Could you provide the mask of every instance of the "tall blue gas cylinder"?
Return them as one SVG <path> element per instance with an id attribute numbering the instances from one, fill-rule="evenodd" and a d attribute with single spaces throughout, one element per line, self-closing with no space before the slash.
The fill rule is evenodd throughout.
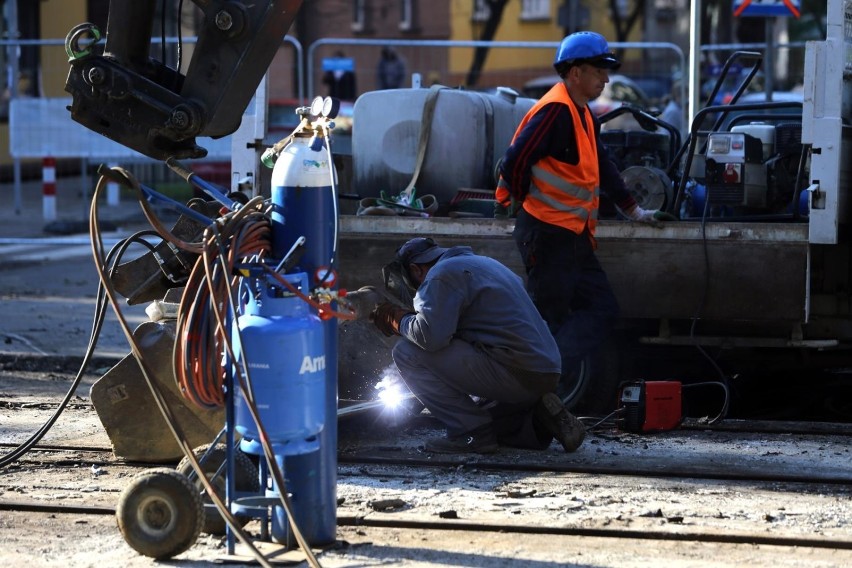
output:
<path id="1" fill-rule="evenodd" d="M 325 149 L 312 144 L 310 138 L 297 136 L 278 156 L 271 178 L 273 258 L 283 258 L 300 236 L 305 238 L 304 254 L 293 270 L 308 273 L 310 287 L 337 288 L 333 265 L 337 246 L 337 213 L 335 192 L 336 174 L 331 156 Z M 332 544 L 336 538 L 337 407 L 337 322 L 333 318 L 322 323 L 324 331 L 326 389 L 323 402 L 327 421 L 319 436 L 320 448 L 318 452 L 286 456 L 283 461 L 294 510 L 294 518 L 306 540 L 312 545 Z M 285 518 L 280 522 L 286 527 Z"/>
<path id="2" fill-rule="evenodd" d="M 295 455 L 318 451 L 320 446 L 319 435 L 325 423 L 325 409 L 326 369 L 323 325 L 307 303 L 279 284 L 272 286 L 267 281 L 245 280 L 248 299 L 243 313 L 237 320 L 238 333 L 234 333 L 235 358 L 248 368 L 248 378 L 256 407 L 268 439 L 277 455 Z M 256 440 L 261 439 L 258 427 L 249 410 L 246 394 L 237 383 L 235 387 L 235 429 L 244 437 Z M 307 289 L 307 274 L 300 273 L 283 276 L 289 283 L 304 293 Z"/>

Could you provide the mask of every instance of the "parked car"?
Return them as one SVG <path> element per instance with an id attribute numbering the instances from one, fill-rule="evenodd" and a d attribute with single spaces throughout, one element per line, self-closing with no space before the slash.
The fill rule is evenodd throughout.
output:
<path id="1" fill-rule="evenodd" d="M 296 110 L 303 105 L 296 99 L 270 99 L 267 118 L 267 134 L 264 140 L 265 145 L 270 146 L 292 133 L 299 124 L 301 119 Z M 333 148 L 336 152 L 351 153 L 351 137 L 353 122 L 353 115 L 354 103 L 345 101 L 341 101 L 338 117 L 334 121 L 335 125 L 332 138 Z M 231 165 L 229 161 L 213 160 L 202 160 L 193 161 L 190 166 L 193 171 L 205 180 L 227 188 L 231 182 Z"/>
<path id="2" fill-rule="evenodd" d="M 770 102 L 765 92 L 750 92 L 743 95 L 734 106 L 749 104 L 759 104 L 768 102 L 779 103 L 791 103 L 787 106 L 763 110 L 745 111 L 732 111 L 727 114 L 721 130 L 728 130 L 732 124 L 742 124 L 755 121 L 768 122 L 789 121 L 789 115 L 801 116 L 802 110 L 800 106 L 803 102 L 803 93 L 794 91 L 776 91 L 772 93 Z M 739 119 L 738 117 L 748 114 L 748 118 Z"/>
<path id="3" fill-rule="evenodd" d="M 296 112 L 299 107 L 304 106 L 295 99 L 271 99 L 269 103 L 267 121 L 268 138 L 266 142 L 271 144 L 276 142 L 281 138 L 288 135 L 299 125 L 301 117 Z M 341 101 L 338 116 L 334 120 L 335 126 L 333 133 L 337 135 L 347 134 L 351 135 L 353 116 L 354 103 L 347 101 Z"/>
<path id="4" fill-rule="evenodd" d="M 617 108 L 626 102 L 647 111 L 650 110 L 651 105 L 648 97 L 635 81 L 624 75 L 612 73 L 600 96 L 589 102 L 589 107 L 597 116 L 601 116 Z M 527 82 L 522 89 L 524 95 L 533 98 L 540 98 L 556 83 L 561 80 L 557 75 L 539 77 Z M 627 113 L 618 116 L 602 125 L 604 130 L 637 130 L 641 128 L 631 114 Z"/>
<path id="5" fill-rule="evenodd" d="M 674 74 L 644 74 L 642 75 L 634 75 L 630 77 L 633 81 L 645 94 L 648 97 L 649 105 L 661 109 L 665 106 L 672 94 L 676 82 Z"/>
<path id="6" fill-rule="evenodd" d="M 642 89 L 635 81 L 624 75 L 618 74 L 612 74 L 600 96 L 589 103 L 590 107 L 596 115 L 600 116 L 616 108 L 625 102 L 635 105 L 644 110 L 648 109 L 650 105 L 648 97 Z M 524 84 L 522 91 L 525 96 L 537 99 L 544 95 L 554 84 L 561 80 L 557 75 L 549 75 L 534 79 Z"/>
<path id="7" fill-rule="evenodd" d="M 732 100 L 733 96 L 747 77 L 751 71 L 751 67 L 746 67 L 734 65 L 729 70 L 722 82 L 722 84 L 712 102 L 713 105 L 727 104 Z M 704 76 L 700 89 L 701 98 L 700 102 L 703 106 L 708 102 L 709 97 L 720 78 L 718 74 L 718 70 L 714 70 L 708 76 Z M 764 83 L 764 73 L 761 71 L 757 71 L 752 79 L 751 79 L 743 96 L 750 93 L 760 92 Z"/>

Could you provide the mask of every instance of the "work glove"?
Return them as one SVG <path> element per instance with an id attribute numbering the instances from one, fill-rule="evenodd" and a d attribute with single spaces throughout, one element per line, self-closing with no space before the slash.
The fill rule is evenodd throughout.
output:
<path id="1" fill-rule="evenodd" d="M 357 290 L 348 292 L 343 296 L 339 298 L 340 303 L 351 311 L 354 315 L 356 320 L 364 320 L 369 318 L 373 311 L 383 300 L 382 295 L 372 286 L 364 286 Z"/>
<path id="2" fill-rule="evenodd" d="M 659 228 L 663 227 L 665 222 L 678 221 L 677 217 L 666 212 L 658 210 L 647 210 L 643 209 L 637 205 L 626 213 L 627 217 L 634 221 L 647 224 Z"/>
<path id="3" fill-rule="evenodd" d="M 512 197 L 508 206 L 504 205 L 497 201 L 494 204 L 494 218 L 499 219 L 507 219 L 516 217 L 522 206 L 522 202 L 517 201 Z"/>
<path id="4" fill-rule="evenodd" d="M 400 334 L 399 327 L 401 319 L 410 312 L 404 308 L 386 302 L 378 305 L 371 313 L 369 319 L 375 326 L 375 327 L 387 337 Z"/>

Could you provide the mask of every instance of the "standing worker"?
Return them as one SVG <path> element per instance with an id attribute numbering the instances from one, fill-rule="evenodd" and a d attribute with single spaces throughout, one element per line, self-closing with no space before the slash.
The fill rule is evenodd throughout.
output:
<path id="1" fill-rule="evenodd" d="M 607 279 L 594 253 L 600 191 L 604 191 L 619 210 L 631 220 L 656 225 L 675 218 L 660 211 L 645 210 L 638 206 L 626 187 L 600 138 L 600 123 L 586 104 L 599 96 L 609 80 L 608 72 L 621 66 L 604 37 L 595 32 L 583 31 L 565 37 L 557 50 L 554 65 L 560 79 L 528 112 L 522 120 L 502 161 L 496 196 L 499 208 L 517 216 L 513 236 L 519 249 L 528 277 L 527 289 L 554 336 L 562 356 L 562 375 L 567 378 L 576 371 L 584 357 L 602 343 L 618 316 L 618 304 Z"/>
<path id="2" fill-rule="evenodd" d="M 425 447 L 427 451 L 439 453 L 490 453 L 498 450 L 498 443 L 515 447 L 545 449 L 555 437 L 567 452 L 577 450 L 586 435 L 582 423 L 565 409 L 555 391 L 559 379 L 560 355 L 553 337 L 524 289 L 522 279 L 495 259 L 474 254 L 468 246 L 440 247 L 430 238 L 411 239 L 400 247 L 392 264 L 414 296 L 413 311 L 388 303 L 380 304 L 371 315 L 374 325 L 387 336 L 402 336 L 393 349 L 393 359 L 407 387 L 446 428 L 446 437 L 427 441 Z M 472 395 L 489 403 L 475 402 Z"/>

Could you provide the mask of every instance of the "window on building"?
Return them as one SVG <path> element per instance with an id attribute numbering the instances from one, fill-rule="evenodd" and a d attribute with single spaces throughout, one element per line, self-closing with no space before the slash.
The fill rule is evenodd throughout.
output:
<path id="1" fill-rule="evenodd" d="M 367 0 L 353 0 L 353 14 L 351 26 L 352 31 L 357 32 L 365 31 L 367 28 Z"/>
<path id="2" fill-rule="evenodd" d="M 550 19 L 551 15 L 551 4 L 550 0 L 522 0 L 521 5 L 521 20 L 543 20 Z"/>
<path id="3" fill-rule="evenodd" d="M 415 27 L 415 0 L 399 0 L 399 29 L 405 32 L 413 30 Z"/>
<path id="4" fill-rule="evenodd" d="M 416 9 L 415 0 L 400 0 L 400 14 L 399 29 L 403 31 L 410 31 L 416 28 L 415 13 Z"/>
<path id="5" fill-rule="evenodd" d="M 473 6 L 471 18 L 473 22 L 482 22 L 488 20 L 490 13 L 490 8 L 486 0 L 473 0 Z"/>

